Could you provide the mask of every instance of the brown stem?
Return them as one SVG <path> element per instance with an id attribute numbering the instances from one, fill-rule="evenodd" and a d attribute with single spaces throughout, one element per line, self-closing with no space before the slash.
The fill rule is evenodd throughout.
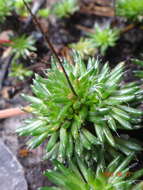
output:
<path id="1" fill-rule="evenodd" d="M 33 20 L 38 27 L 42 34 L 45 40 L 48 44 L 53 53 L 57 59 L 64 73 L 70 88 L 71 88 L 72 91 L 75 96 L 77 96 L 77 95 L 71 83 L 64 67 L 61 60 L 58 55 L 49 39 L 49 38 L 45 33 L 42 26 L 37 19 L 37 18 L 32 12 L 28 5 L 25 1 L 26 0 L 23 0 L 23 1 L 25 5 L 25 6 L 29 12 L 33 19 Z"/>
<path id="2" fill-rule="evenodd" d="M 17 107 L 18 108 L 12 108 L 1 110 L 0 111 L 0 119 L 2 119 L 15 116 L 25 114 L 27 113 L 21 110 L 21 109 Z"/>
<path id="3" fill-rule="evenodd" d="M 45 4 L 46 0 L 42 0 L 38 1 L 34 1 L 34 3 L 32 9 L 32 13 L 35 14 L 38 12 L 38 11 L 42 6 L 43 5 Z M 30 24 L 32 21 L 32 17 L 30 14 L 30 16 L 27 20 L 26 24 L 25 24 L 24 28 L 26 31 L 26 29 Z"/>
<path id="4" fill-rule="evenodd" d="M 127 25 L 124 29 L 122 29 L 121 33 L 125 33 L 134 28 L 135 26 L 135 24 L 131 24 Z"/>
<path id="5" fill-rule="evenodd" d="M 86 31 L 84 32 L 95 34 L 95 30 L 81 25 L 77 24 L 76 27 L 81 30 Z"/>

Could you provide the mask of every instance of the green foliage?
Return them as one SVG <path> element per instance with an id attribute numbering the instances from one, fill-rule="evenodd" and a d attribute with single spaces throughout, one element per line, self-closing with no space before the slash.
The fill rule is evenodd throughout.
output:
<path id="1" fill-rule="evenodd" d="M 24 67 L 23 64 L 19 64 L 15 62 L 15 63 L 12 64 L 12 68 L 10 74 L 10 76 L 20 80 L 24 80 L 27 76 L 28 77 L 32 76 L 33 72 Z"/>
<path id="2" fill-rule="evenodd" d="M 50 15 L 51 11 L 50 13 L 50 9 L 46 8 L 42 8 L 44 9 L 40 9 L 38 12 L 38 16 L 46 18 Z"/>
<path id="3" fill-rule="evenodd" d="M 14 0 L 15 6 L 16 8 L 20 9 L 24 8 L 24 4 L 23 0 Z M 31 0 L 25 0 L 25 2 L 30 3 L 33 1 Z"/>
<path id="4" fill-rule="evenodd" d="M 28 16 L 27 8 L 25 6 L 23 0 L 14 0 L 15 12 L 16 10 L 17 14 L 19 14 L 21 16 Z M 31 0 L 25 0 L 27 3 L 31 3 L 33 1 Z"/>
<path id="5" fill-rule="evenodd" d="M 80 158 L 77 158 L 77 163 L 71 162 L 69 163 L 69 167 L 67 168 L 63 165 L 58 162 L 54 162 L 56 167 L 58 169 L 53 171 L 49 170 L 45 171 L 45 176 L 56 185 L 58 186 L 54 187 L 45 187 L 38 189 L 41 190 L 93 190 L 142 190 L 143 184 L 141 183 L 135 184 L 139 178 L 143 175 L 143 169 L 140 170 L 133 173 L 128 170 L 130 169 L 129 164 L 134 156 L 132 155 L 131 155 L 125 159 L 118 157 L 111 162 L 108 166 L 101 171 L 101 170 L 96 169 L 96 173 L 94 172 L 83 163 Z"/>
<path id="6" fill-rule="evenodd" d="M 137 21 L 142 20 L 143 14 L 143 1 L 141 0 L 117 0 L 116 3 L 116 13 L 117 15 L 125 18 L 130 20 Z"/>
<path id="7" fill-rule="evenodd" d="M 26 100 L 30 102 L 35 118 L 27 121 L 26 126 L 21 127 L 16 131 L 21 135 L 29 135 L 34 137 L 28 142 L 29 148 L 35 148 L 48 138 L 50 138 L 46 148 L 47 151 L 46 158 L 58 159 L 58 160 L 63 161 L 67 158 L 71 158 L 74 152 L 80 156 L 84 150 L 87 152 L 91 150 L 95 145 L 95 147 L 108 144 L 113 148 L 114 146 L 117 150 L 116 143 L 117 140 L 114 136 L 118 129 L 132 130 L 140 127 L 142 111 L 135 108 L 131 107 L 131 103 L 141 98 L 142 98 L 142 92 L 136 83 L 121 84 L 123 75 L 124 64 L 122 63 L 118 64 L 112 71 L 107 63 L 101 67 L 100 62 L 93 58 L 89 58 L 87 66 L 86 66 L 81 58 L 77 53 L 73 56 L 75 65 L 70 64 L 64 59 L 64 66 L 68 76 L 78 96 L 74 95 L 70 88 L 63 72 L 57 66 L 54 60 L 52 62 L 52 67 L 47 70 L 47 78 L 43 78 L 37 74 L 34 80 L 32 88 L 34 96 L 23 95 Z"/>
<path id="8" fill-rule="evenodd" d="M 4 21 L 6 16 L 10 15 L 12 10 L 13 10 L 13 4 L 14 6 L 13 1 L 5 0 L 0 0 L 0 22 L 3 22 Z"/>
<path id="9" fill-rule="evenodd" d="M 62 0 L 57 3 L 55 5 L 53 9 L 53 13 L 58 17 L 61 18 L 65 17 L 69 17 L 71 15 L 76 11 L 78 10 L 77 0 Z"/>
<path id="10" fill-rule="evenodd" d="M 15 58 L 19 58 L 21 57 L 25 58 L 29 55 L 30 51 L 34 51 L 37 49 L 34 46 L 35 41 L 32 37 L 32 36 L 25 37 L 27 36 L 24 35 L 13 39 L 12 38 L 12 43 L 9 45 L 12 47 L 12 51 L 15 55 Z"/>
<path id="11" fill-rule="evenodd" d="M 24 35 L 19 37 L 18 37 L 11 40 L 13 42 L 8 45 L 12 48 L 11 54 L 12 52 L 13 56 L 12 63 L 11 73 L 10 71 L 10 76 L 17 78 L 15 79 L 23 80 L 27 77 L 28 77 L 32 76 L 33 72 L 27 69 L 23 66 L 24 65 L 18 62 L 20 62 L 20 58 L 22 58 L 26 59 L 29 55 L 31 51 L 35 51 L 37 49 L 34 46 L 35 41 L 31 36 L 27 37 Z"/>
<path id="12" fill-rule="evenodd" d="M 134 70 L 135 76 L 139 77 L 143 79 L 143 70 L 139 69 L 141 70 L 135 71 Z M 143 61 L 141 60 L 135 59 L 131 60 L 134 61 L 132 62 L 142 67 L 140 68 L 143 68 Z"/>
<path id="13" fill-rule="evenodd" d="M 96 25 L 95 28 L 95 33 L 90 33 L 89 36 L 93 43 L 94 43 L 95 47 L 99 48 L 102 55 L 103 53 L 103 56 L 108 48 L 108 47 L 112 47 L 115 46 L 117 39 L 118 41 L 119 35 L 119 30 L 115 29 L 111 29 L 109 26 L 105 28 L 102 28 L 98 25 Z"/>
<path id="14" fill-rule="evenodd" d="M 69 47 L 77 51 L 81 56 L 83 59 L 86 55 L 87 56 L 95 54 L 97 50 L 96 50 L 95 46 L 91 40 L 90 39 L 86 39 L 82 38 L 78 41 L 80 42 L 70 44 Z"/>
<path id="15" fill-rule="evenodd" d="M 24 6 L 23 0 L 0 0 L 0 22 L 3 22 L 5 19 L 5 17 L 11 15 L 12 11 L 16 11 L 20 16 L 24 16 L 27 15 L 27 11 L 25 7 Z M 33 0 L 26 0 L 27 3 L 31 2 Z"/>

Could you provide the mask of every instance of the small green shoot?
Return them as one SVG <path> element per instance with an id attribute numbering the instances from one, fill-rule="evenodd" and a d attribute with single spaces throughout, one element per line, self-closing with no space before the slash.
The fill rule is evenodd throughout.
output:
<path id="1" fill-rule="evenodd" d="M 9 76 L 13 77 L 19 80 L 23 81 L 25 78 L 30 77 L 34 74 L 33 73 L 31 70 L 29 70 L 22 65 L 24 64 L 13 63 L 12 66 L 12 68 Z"/>
<path id="2" fill-rule="evenodd" d="M 118 41 L 119 35 L 119 30 L 117 29 L 112 29 L 108 26 L 105 28 L 100 27 L 99 25 L 95 25 L 95 33 L 91 33 L 89 34 L 90 40 L 94 43 L 95 47 L 99 48 L 101 54 L 104 55 L 109 47 L 114 47 L 116 44 L 117 39 Z"/>
<path id="3" fill-rule="evenodd" d="M 75 50 L 80 54 L 82 58 L 85 58 L 86 56 L 90 56 L 94 55 L 97 51 L 97 50 L 95 46 L 92 41 L 93 40 L 81 38 L 77 43 L 73 43 L 69 45 L 69 47 Z"/>
<path id="4" fill-rule="evenodd" d="M 78 10 L 78 7 L 77 0 L 60 0 L 60 1 L 56 3 L 53 9 L 53 13 L 58 17 L 61 18 L 65 17 L 69 17 L 71 15 L 76 11 Z"/>
<path id="5" fill-rule="evenodd" d="M 12 53 L 14 53 L 16 58 L 18 58 L 22 57 L 26 59 L 26 58 L 30 53 L 32 51 L 36 51 L 36 47 L 34 47 L 35 41 L 32 36 L 26 37 L 24 34 L 23 36 L 17 37 L 13 39 L 12 38 L 12 43 L 10 45 L 12 48 Z"/>

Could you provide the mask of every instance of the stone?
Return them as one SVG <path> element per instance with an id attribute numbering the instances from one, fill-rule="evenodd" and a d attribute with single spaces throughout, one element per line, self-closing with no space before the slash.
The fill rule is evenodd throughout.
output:
<path id="1" fill-rule="evenodd" d="M 6 145 L 4 144 L 2 140 L 0 140 L 0 190 L 28 190 L 27 182 L 26 181 L 24 175 L 24 171 L 18 160 L 16 158 Z"/>
<path id="2" fill-rule="evenodd" d="M 21 145 L 19 143 L 18 134 L 16 133 L 16 129 L 19 127 L 24 125 L 24 121 L 26 118 L 30 118 L 32 116 L 29 114 L 23 114 L 25 115 L 21 115 L 14 117 L 8 118 L 1 122 L 0 125 L 0 137 L 1 137 L 3 141 L 6 145 L 11 150 L 14 155 L 18 155 L 17 154 Z"/>

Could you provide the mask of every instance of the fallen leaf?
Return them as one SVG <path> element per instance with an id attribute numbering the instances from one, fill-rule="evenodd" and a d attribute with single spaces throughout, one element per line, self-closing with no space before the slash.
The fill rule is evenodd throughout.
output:
<path id="1" fill-rule="evenodd" d="M 20 157 L 27 157 L 29 154 L 30 153 L 29 150 L 25 149 L 20 149 L 18 153 Z"/>

